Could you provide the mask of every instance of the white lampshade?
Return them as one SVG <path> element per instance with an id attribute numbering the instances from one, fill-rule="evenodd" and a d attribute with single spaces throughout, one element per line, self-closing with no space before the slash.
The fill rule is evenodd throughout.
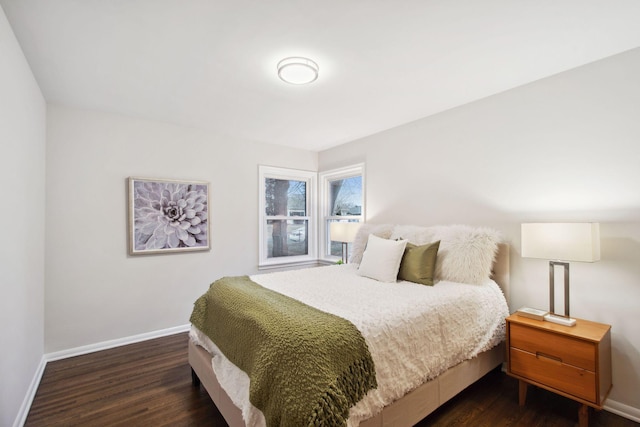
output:
<path id="1" fill-rule="evenodd" d="M 599 223 L 522 223 L 521 228 L 521 256 L 528 258 L 539 258 L 553 260 L 588 262 L 600 261 L 600 242 Z"/>
<path id="2" fill-rule="evenodd" d="M 330 239 L 331 241 L 348 243 L 353 242 L 358 231 L 362 223 L 356 222 L 330 222 Z"/>

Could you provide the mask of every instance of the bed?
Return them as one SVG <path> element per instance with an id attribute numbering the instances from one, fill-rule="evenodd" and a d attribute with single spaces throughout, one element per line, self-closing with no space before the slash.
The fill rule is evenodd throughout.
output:
<path id="1" fill-rule="evenodd" d="M 250 279 L 261 286 L 292 297 L 349 319 L 361 330 L 376 362 L 376 375 L 379 387 L 369 391 L 365 397 L 351 408 L 347 425 L 368 427 L 379 426 L 409 426 L 415 424 L 462 390 L 502 363 L 504 359 L 504 317 L 508 315 L 509 271 L 509 249 L 495 230 L 466 226 L 441 226 L 429 227 L 364 224 L 356 237 L 350 264 L 251 276 Z M 402 361 L 382 359 L 381 342 L 394 340 L 388 337 L 383 339 L 370 336 L 377 326 L 366 325 L 359 316 L 351 314 L 353 303 L 348 300 L 348 293 L 360 294 L 365 287 L 376 291 L 370 305 L 379 312 L 389 311 L 389 320 L 408 309 L 407 301 L 425 301 L 425 305 L 445 306 L 439 299 L 461 301 L 465 298 L 480 299 L 476 292 L 484 293 L 494 306 L 482 300 L 484 305 L 473 317 L 485 318 L 477 323 L 487 322 L 491 327 L 474 325 L 470 336 L 464 339 L 462 344 L 451 344 L 453 326 L 440 325 L 444 352 L 435 359 L 443 359 L 444 364 L 433 368 L 417 360 L 404 361 L 409 353 L 426 354 L 411 348 L 402 353 L 394 347 L 392 353 Z M 248 401 L 248 378 L 194 325 L 190 334 L 189 357 L 194 385 L 203 385 L 230 427 L 265 425 L 265 418 Z M 376 242 L 382 241 L 386 250 L 401 240 L 413 245 L 412 249 L 425 247 L 438 241 L 439 248 L 431 266 L 435 286 L 424 286 L 408 281 L 385 283 L 365 275 L 367 262 L 373 260 L 374 270 L 388 261 L 383 258 L 372 258 Z M 389 370 L 394 370 L 404 372 L 402 387 L 387 379 Z M 446 310 L 454 320 L 464 318 L 466 311 L 452 307 Z M 410 249 L 403 244 L 400 271 Z M 418 316 L 439 316 L 432 324 L 440 322 L 447 316 L 440 314 L 422 314 Z M 332 297 L 341 292 L 339 282 L 348 290 L 337 299 Z M 315 282 L 324 287 L 324 292 L 313 291 Z M 495 312 L 493 317 L 479 313 Z M 467 319 L 459 323 L 472 323 Z M 439 334 L 428 331 L 433 337 Z"/>

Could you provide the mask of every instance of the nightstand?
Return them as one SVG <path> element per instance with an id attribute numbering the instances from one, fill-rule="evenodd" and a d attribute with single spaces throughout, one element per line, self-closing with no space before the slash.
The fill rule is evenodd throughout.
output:
<path id="1" fill-rule="evenodd" d="M 522 407 L 525 403 L 528 383 L 537 386 L 574 400 L 582 404 L 579 410 L 579 427 L 587 427 L 589 406 L 600 410 L 612 386 L 611 351 L 610 325 L 578 319 L 575 326 L 569 327 L 544 321 L 535 320 L 514 314 L 507 318 L 507 373 L 519 380 L 519 403 Z"/>

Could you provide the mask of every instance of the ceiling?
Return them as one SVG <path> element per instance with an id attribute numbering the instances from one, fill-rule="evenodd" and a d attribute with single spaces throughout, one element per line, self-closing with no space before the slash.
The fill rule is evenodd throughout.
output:
<path id="1" fill-rule="evenodd" d="M 423 0 L 407 1 L 353 0 L 0 0 L 5 12 L 48 103 L 118 113 L 205 129 L 227 137 L 285 145 L 318 151 L 427 116 L 640 46 L 640 0 Z M 278 80 L 275 64 L 286 56 L 307 56 L 320 64 L 320 78 L 308 86 L 293 86 Z"/>

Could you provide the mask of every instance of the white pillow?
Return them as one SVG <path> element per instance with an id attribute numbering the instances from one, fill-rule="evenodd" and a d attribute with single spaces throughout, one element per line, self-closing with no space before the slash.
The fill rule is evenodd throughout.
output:
<path id="1" fill-rule="evenodd" d="M 407 241 L 403 240 L 396 241 L 380 238 L 373 234 L 369 234 L 367 245 L 362 257 L 357 274 L 363 276 L 384 282 L 393 282 L 397 281 L 398 272 Z"/>
<path id="2" fill-rule="evenodd" d="M 411 225 L 396 225 L 388 239 L 394 240 L 405 239 L 410 243 L 419 246 L 437 241 L 434 237 L 434 232 L 433 227 L 426 227 Z"/>
<path id="3" fill-rule="evenodd" d="M 441 241 L 438 253 L 435 276 L 437 280 L 442 280 L 473 284 L 482 284 L 489 280 L 494 259 L 502 238 L 498 231 L 488 228 L 463 225 L 450 225 L 429 227 L 433 234 L 433 239 Z"/>
<path id="4" fill-rule="evenodd" d="M 359 228 L 351 247 L 351 256 L 348 262 L 357 264 L 361 263 L 363 254 L 370 234 L 374 234 L 387 240 L 391 235 L 394 227 L 392 224 L 371 224 L 365 223 Z"/>

